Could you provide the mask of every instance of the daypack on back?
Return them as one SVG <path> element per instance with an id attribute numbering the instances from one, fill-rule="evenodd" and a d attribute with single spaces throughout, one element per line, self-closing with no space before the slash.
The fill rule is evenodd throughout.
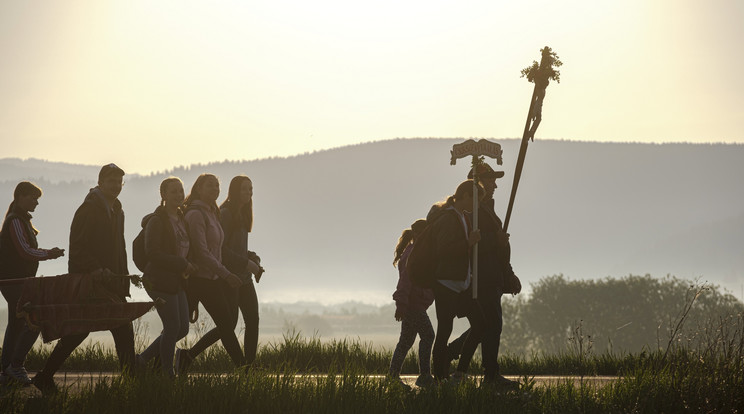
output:
<path id="1" fill-rule="evenodd" d="M 145 240 L 146 226 L 150 219 L 154 217 L 156 213 L 150 213 L 145 216 L 142 221 L 142 227 L 140 231 L 133 241 L 132 244 L 132 258 L 135 265 L 141 272 L 144 272 L 149 262 L 145 248 Z"/>
<path id="2" fill-rule="evenodd" d="M 436 239 L 438 228 L 438 222 L 444 214 L 441 214 L 432 220 L 414 242 L 413 247 L 405 265 L 408 274 L 412 282 L 416 285 L 422 287 L 429 288 L 433 285 L 435 272 L 437 264 L 436 245 Z"/>
<path id="3" fill-rule="evenodd" d="M 132 257 L 136 267 L 141 271 L 144 272 L 147 265 L 149 261 L 145 249 L 145 233 L 146 229 L 143 227 L 133 241 L 132 248 Z"/>

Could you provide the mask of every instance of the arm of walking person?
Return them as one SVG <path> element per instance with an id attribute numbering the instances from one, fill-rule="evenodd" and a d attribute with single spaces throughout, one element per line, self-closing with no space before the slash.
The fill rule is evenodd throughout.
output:
<path id="1" fill-rule="evenodd" d="M 188 229 L 190 244 L 190 252 L 193 254 L 195 263 L 200 269 L 204 269 L 212 273 L 225 280 L 232 285 L 234 285 L 234 279 L 241 280 L 224 266 L 217 257 L 215 257 L 209 249 L 207 242 L 205 214 L 199 211 L 191 210 L 186 213 L 185 218 L 188 225 Z"/>
<path id="2" fill-rule="evenodd" d="M 227 209 L 222 209 L 220 217 L 220 222 L 225 235 L 224 242 L 222 248 L 222 254 L 223 264 L 230 270 L 237 274 L 241 274 L 246 272 L 255 273 L 258 269 L 254 262 L 253 264 L 246 251 L 241 251 L 240 245 L 239 241 L 235 239 L 236 236 L 234 228 L 235 224 L 231 212 Z"/>
<path id="3" fill-rule="evenodd" d="M 105 267 L 91 251 L 91 243 L 96 243 L 99 239 L 96 233 L 96 223 L 93 217 L 95 213 L 86 202 L 77 209 L 73 218 L 70 230 L 70 237 L 69 252 L 70 260 L 68 266 L 71 273 L 85 272 L 89 273 Z"/>
<path id="4" fill-rule="evenodd" d="M 62 256 L 64 251 L 58 248 L 49 249 L 33 248 L 29 243 L 23 228 L 26 225 L 18 218 L 13 218 L 10 224 L 11 238 L 18 254 L 25 260 L 30 261 L 42 261 L 56 258 Z"/>

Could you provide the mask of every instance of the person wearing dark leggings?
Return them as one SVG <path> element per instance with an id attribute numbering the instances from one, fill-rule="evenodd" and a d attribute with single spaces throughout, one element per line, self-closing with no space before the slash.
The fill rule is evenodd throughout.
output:
<path id="1" fill-rule="evenodd" d="M 5 216 L 0 233 L 0 279 L 21 279 L 34 277 L 38 269 L 39 262 L 63 256 L 64 250 L 56 247 L 51 249 L 42 249 L 38 247 L 37 236 L 38 232 L 31 222 L 31 214 L 35 209 L 42 194 L 41 189 L 32 183 L 25 181 L 18 184 L 14 191 L 14 196 Z M 0 290 L 8 305 L 8 323 L 6 327 L 2 348 L 2 362 L 0 366 L 0 385 L 12 382 L 28 385 L 31 381 L 24 366 L 26 357 L 40 333 L 29 327 L 25 321 L 17 316 L 17 304 L 23 290 L 23 284 L 15 284 L 1 287 Z"/>
<path id="2" fill-rule="evenodd" d="M 253 220 L 253 184 L 249 177 L 240 174 L 232 179 L 229 188 L 227 197 L 220 207 L 220 220 L 225 236 L 222 252 L 224 265 L 243 280 L 243 284 L 238 291 L 237 305 L 242 315 L 245 326 L 244 337 L 244 353 L 246 365 L 250 365 L 255 361 L 258 343 L 259 325 L 259 311 L 258 300 L 253 280 L 250 276 L 255 275 L 256 283 L 258 283 L 263 272 L 260 262 L 260 257 L 254 252 L 248 250 L 248 234 L 252 230 Z M 204 346 L 209 346 L 219 339 L 219 331 L 215 328 L 206 333 L 203 337 Z"/>
<path id="3" fill-rule="evenodd" d="M 219 220 L 220 211 L 216 203 L 220 190 L 219 182 L 216 176 L 209 174 L 203 174 L 198 177 L 185 201 L 186 209 L 185 217 L 188 227 L 190 246 L 190 257 L 199 269 L 189 280 L 188 292 L 195 301 L 201 302 L 207 312 L 211 316 L 223 345 L 236 367 L 244 366 L 245 359 L 234 331 L 237 321 L 237 293 L 243 282 L 239 277 L 225 267 L 222 262 L 222 251 L 224 240 L 224 233 Z M 176 350 L 175 369 L 178 373 L 185 373 L 193 359 L 213 343 L 203 337 L 190 349 L 180 349 Z"/>
<path id="4" fill-rule="evenodd" d="M 182 181 L 176 177 L 169 177 L 162 181 L 160 187 L 161 202 L 154 212 L 144 217 L 142 223 L 145 233 L 144 245 L 147 261 L 143 276 L 146 292 L 156 303 L 156 309 L 163 325 L 162 333 L 152 343 L 148 348 L 139 355 L 143 364 L 153 360 L 158 361 L 163 374 L 172 379 L 174 375 L 173 362 L 176 342 L 186 336 L 189 330 L 189 318 L 188 303 L 185 291 L 186 280 L 191 274 L 196 273 L 196 267 L 187 258 L 190 245 L 184 217 L 181 209 L 184 199 L 184 191 Z"/>

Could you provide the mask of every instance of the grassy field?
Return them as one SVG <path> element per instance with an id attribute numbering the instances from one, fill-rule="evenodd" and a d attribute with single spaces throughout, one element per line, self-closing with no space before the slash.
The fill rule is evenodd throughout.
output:
<path id="1" fill-rule="evenodd" d="M 171 382 L 157 375 L 148 375 L 134 379 L 125 377 L 106 379 L 77 391 L 42 397 L 30 397 L 26 390 L 10 389 L 0 400 L 0 413 L 49 412 L 56 413 L 145 412 L 179 413 L 194 412 L 559 412 L 744 412 L 744 343 L 741 329 L 728 330 L 722 327 L 706 346 L 695 349 L 675 347 L 673 340 L 667 349 L 633 355 L 594 355 L 586 349 L 575 347 L 560 355 L 504 356 L 501 360 L 503 374 L 521 375 L 521 389 L 509 391 L 478 386 L 473 380 L 456 387 L 444 385 L 408 391 L 393 383 L 368 374 L 386 374 L 391 355 L 389 351 L 375 351 L 371 345 L 354 341 L 333 341 L 325 343 L 316 338 L 287 335 L 283 342 L 262 346 L 254 369 L 247 373 L 223 375 L 217 373 L 234 372 L 229 359 L 220 346 L 215 347 L 195 361 L 194 371 L 203 373 Z M 117 364 L 112 350 L 93 345 L 76 351 L 65 369 L 115 373 Z M 619 380 L 599 386 L 581 381 L 577 385 L 567 382 L 537 387 L 531 376 L 540 374 L 567 375 L 618 375 Z M 37 349 L 30 356 L 28 367 L 32 371 L 45 359 L 48 348 Z M 417 374 L 415 355 L 409 355 L 404 366 L 404 373 Z M 470 367 L 474 374 L 480 370 L 479 360 Z"/>
<path id="2" fill-rule="evenodd" d="M 671 324 L 668 338 L 639 353 L 594 353 L 590 336 L 583 334 L 581 324 L 571 332 L 565 351 L 556 354 L 502 355 L 500 361 L 502 374 L 520 376 L 519 390 L 506 390 L 483 386 L 472 380 L 456 386 L 448 384 L 410 390 L 379 376 L 387 373 L 392 352 L 358 340 L 322 340 L 288 332 L 280 341 L 262 345 L 253 368 L 248 372 L 235 370 L 222 346 L 214 346 L 197 358 L 192 366 L 193 375 L 171 381 L 155 374 L 139 375 L 135 378 L 115 376 L 53 395 L 42 396 L 27 389 L 6 389 L 0 400 L 0 413 L 112 413 L 291 412 L 335 412 L 456 413 L 491 412 L 608 413 L 720 413 L 744 413 L 744 313 L 713 320 L 690 341 L 683 327 L 698 292 L 683 308 L 677 321 Z M 113 374 L 119 370 L 114 350 L 93 342 L 77 350 L 66 363 L 62 370 Z M 50 345 L 34 348 L 25 364 L 31 372 L 40 369 L 51 350 Z M 539 375 L 578 376 L 579 380 L 538 385 L 533 377 Z M 416 356 L 412 349 L 403 366 L 402 374 L 418 374 Z M 617 376 L 615 381 L 596 383 L 587 378 L 596 375 Z M 472 375 L 481 373 L 480 361 L 476 358 L 469 368 Z"/>

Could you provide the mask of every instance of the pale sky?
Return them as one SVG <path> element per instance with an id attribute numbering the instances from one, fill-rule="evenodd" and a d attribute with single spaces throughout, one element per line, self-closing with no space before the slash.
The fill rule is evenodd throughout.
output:
<path id="1" fill-rule="evenodd" d="M 537 139 L 660 142 L 744 142 L 744 0 L 507 1 L 356 1 L 352 0 L 242 1 L 124 1 L 25 1 L 0 2 L 0 157 L 28 157 L 87 164 L 116 162 L 129 172 L 148 173 L 190 163 L 283 156 L 375 140 L 422 137 L 520 138 L 533 87 L 518 72 L 539 58 L 542 46 L 552 46 L 563 62 L 560 84 L 550 83 Z"/>

